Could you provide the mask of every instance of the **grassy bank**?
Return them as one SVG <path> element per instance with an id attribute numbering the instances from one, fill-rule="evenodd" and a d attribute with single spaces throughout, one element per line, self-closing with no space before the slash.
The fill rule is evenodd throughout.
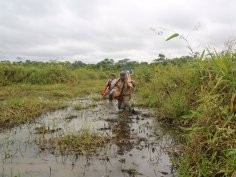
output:
<path id="1" fill-rule="evenodd" d="M 229 53 L 224 53 L 220 54 L 212 53 L 204 60 L 197 59 L 177 64 L 169 63 L 152 65 L 152 67 L 144 67 L 136 69 L 136 78 L 138 85 L 138 90 L 139 104 L 145 106 L 156 108 L 156 113 L 159 118 L 167 122 L 170 122 L 173 127 L 181 130 L 180 138 L 184 141 L 184 145 L 180 149 L 180 156 L 176 160 L 180 177 L 181 176 L 230 176 L 236 168 L 236 106 L 236 58 L 235 54 Z"/>
<path id="2" fill-rule="evenodd" d="M 88 68 L 73 68 L 61 63 L 57 64 L 50 63 L 48 64 L 36 64 L 26 65 L 10 63 L 0 63 L 0 128 L 10 128 L 34 119 L 43 113 L 68 106 L 68 101 L 74 97 L 85 96 L 92 93 L 99 93 L 108 74 L 97 70 L 92 70 Z"/>
<path id="3" fill-rule="evenodd" d="M 40 85 L 17 84 L 0 87 L 0 128 L 9 128 L 26 122 L 32 120 L 37 117 L 43 113 L 68 106 L 68 101 L 74 97 L 85 96 L 92 93 L 97 93 L 101 90 L 101 86 L 102 80 L 93 80 L 91 81 L 84 81 L 80 83 L 76 84 L 62 84 Z"/>

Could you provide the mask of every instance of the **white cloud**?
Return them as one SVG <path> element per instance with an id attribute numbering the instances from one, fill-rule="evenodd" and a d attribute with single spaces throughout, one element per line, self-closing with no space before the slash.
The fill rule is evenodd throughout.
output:
<path id="1" fill-rule="evenodd" d="M 176 40 L 165 42 L 165 38 L 174 32 L 178 32 L 184 35 L 190 33 L 188 38 L 194 49 L 199 50 L 208 45 L 212 45 L 220 50 L 226 40 L 235 38 L 236 22 L 236 15 L 233 10 L 236 5 L 235 0 L 222 1 L 224 0 L 210 0 L 206 1 L 188 0 L 168 0 L 164 1 L 160 0 L 108 0 L 12 0 L 0 0 L 0 55 L 12 58 L 19 56 L 38 60 L 59 59 L 81 59 L 90 63 L 96 62 L 105 58 L 112 58 L 116 59 L 127 58 L 138 60 L 151 60 L 156 57 L 160 52 L 170 57 L 185 55 L 189 53 L 184 42 L 180 40 Z M 166 29 L 163 35 L 159 36 L 149 29 L 152 27 L 158 30 L 161 26 Z M 193 29 L 196 24 L 200 24 L 198 30 L 194 31 Z"/>

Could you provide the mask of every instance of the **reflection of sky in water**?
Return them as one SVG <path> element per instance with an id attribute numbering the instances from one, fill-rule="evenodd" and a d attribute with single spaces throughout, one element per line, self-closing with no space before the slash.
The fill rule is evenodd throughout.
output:
<path id="1" fill-rule="evenodd" d="M 108 175 L 114 177 L 127 176 L 122 173 L 122 169 L 134 168 L 145 176 L 160 176 L 162 172 L 168 172 L 170 177 L 171 165 L 168 155 L 163 150 L 172 143 L 171 139 L 163 131 L 154 119 L 139 115 L 134 115 L 129 118 L 120 116 L 117 112 L 115 103 L 108 103 L 104 101 L 96 107 L 91 109 L 78 111 L 74 110 L 70 107 L 66 109 L 50 112 L 38 118 L 34 123 L 26 124 L 11 130 L 6 130 L 0 134 L 0 157 L 1 161 L 0 166 L 0 176 L 8 176 L 20 174 L 21 176 L 52 177 L 76 176 L 98 177 Z M 98 155 L 93 157 L 76 156 L 67 156 L 53 155 L 47 152 L 40 152 L 34 141 L 44 137 L 43 135 L 35 134 L 35 128 L 42 126 L 48 127 L 51 129 L 56 129 L 60 128 L 63 130 L 50 134 L 46 134 L 45 138 L 61 136 L 68 133 L 76 133 L 85 128 L 103 134 L 112 136 L 112 143 L 109 143 Z M 88 101 L 78 99 L 71 103 L 72 106 L 79 102 L 83 103 Z"/>

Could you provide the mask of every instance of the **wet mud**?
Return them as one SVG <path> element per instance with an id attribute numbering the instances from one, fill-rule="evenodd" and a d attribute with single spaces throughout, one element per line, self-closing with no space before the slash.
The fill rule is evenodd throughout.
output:
<path id="1" fill-rule="evenodd" d="M 84 99 L 76 99 L 71 102 L 71 106 L 67 108 L 47 113 L 35 119 L 35 121 L 12 129 L 2 131 L 0 134 L 0 177 L 24 176 L 41 177 L 63 177 L 67 176 L 74 177 L 120 177 L 139 176 L 148 177 L 175 176 L 174 169 L 167 152 L 169 148 L 174 146 L 174 141 L 168 130 L 163 129 L 158 121 L 150 115 L 149 110 L 136 108 L 137 114 L 122 113 L 117 110 L 116 102 L 111 103 L 106 100 L 95 103 L 98 105 L 87 109 L 75 110 L 72 108 L 77 103 L 86 104 L 93 101 L 92 97 Z M 111 137 L 111 140 L 101 149 L 93 155 L 72 155 L 74 154 L 65 155 L 58 153 L 52 153 L 48 150 L 42 150 L 39 146 L 39 140 L 60 137 L 64 135 L 78 133 L 84 129 L 103 135 Z"/>

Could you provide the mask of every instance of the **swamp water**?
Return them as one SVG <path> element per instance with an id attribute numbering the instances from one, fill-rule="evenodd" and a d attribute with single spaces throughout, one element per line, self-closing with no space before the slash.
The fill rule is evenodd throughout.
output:
<path id="1" fill-rule="evenodd" d="M 140 113 L 133 115 L 124 115 L 118 112 L 116 102 L 110 103 L 106 100 L 97 103 L 97 106 L 86 109 L 78 110 L 74 110 L 73 107 L 77 103 L 84 104 L 91 102 L 91 98 L 87 99 L 76 99 L 71 102 L 71 106 L 67 108 L 47 113 L 38 118 L 33 122 L 11 129 L 2 131 L 0 135 L 0 177 L 93 177 L 121 177 L 138 176 L 149 177 L 174 176 L 173 168 L 167 152 L 169 147 L 173 147 L 174 141 L 166 130 L 162 129 L 158 121 L 154 118 L 150 116 L 148 110 L 135 108 Z M 69 134 L 76 134 L 84 129 L 111 137 L 111 141 L 97 153 L 90 156 L 76 155 L 69 155 L 53 154 L 49 151 L 40 149 L 38 143 L 39 139 L 47 139 L 55 137 L 59 137 Z M 39 130 L 45 130 L 44 126 L 48 132 L 42 134 Z"/>

